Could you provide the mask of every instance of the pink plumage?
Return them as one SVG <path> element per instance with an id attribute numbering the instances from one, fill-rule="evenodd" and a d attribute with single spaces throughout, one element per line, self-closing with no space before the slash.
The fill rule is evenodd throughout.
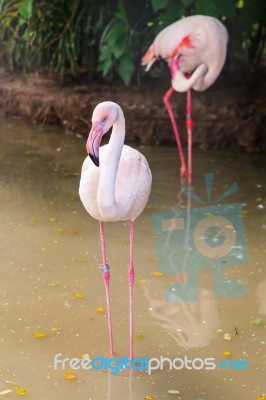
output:
<path id="1" fill-rule="evenodd" d="M 192 164 L 192 141 L 190 137 L 192 135 L 191 108 L 189 90 L 192 88 L 198 91 L 204 91 L 217 79 L 223 67 L 225 61 L 227 48 L 228 36 L 227 30 L 221 22 L 215 18 L 208 16 L 197 15 L 184 18 L 170 25 L 161 31 L 156 37 L 154 41 L 148 49 L 142 59 L 142 65 L 146 65 L 146 70 L 149 70 L 153 63 L 160 57 L 164 59 L 168 62 L 172 77 L 171 82 L 172 86 L 164 96 L 164 100 L 174 131 L 181 160 L 181 175 L 188 174 L 188 183 L 191 184 Z M 188 169 L 186 166 L 181 143 L 172 109 L 170 103 L 170 99 L 174 90 L 180 92 L 188 92 L 187 121 L 188 138 L 189 142 L 188 151 Z"/>
<path id="2" fill-rule="evenodd" d="M 130 258 L 128 274 L 129 292 L 130 359 L 133 360 L 133 302 L 134 264 L 133 260 L 134 230 L 134 221 L 142 212 L 148 200 L 151 188 L 152 176 L 147 160 L 140 152 L 124 144 L 125 134 L 125 121 L 122 109 L 114 102 L 104 102 L 97 105 L 92 116 L 92 127 L 89 134 L 86 147 L 89 155 L 83 163 L 80 182 L 79 193 L 82 202 L 87 212 L 94 218 L 100 221 L 100 234 L 103 264 L 100 268 L 103 274 L 106 291 L 107 310 L 110 348 L 110 353 L 114 355 L 110 298 L 110 268 L 107 262 L 104 229 L 104 222 L 111 221 L 130 220 Z M 107 145 L 100 147 L 102 136 L 113 126 L 110 139 Z"/>

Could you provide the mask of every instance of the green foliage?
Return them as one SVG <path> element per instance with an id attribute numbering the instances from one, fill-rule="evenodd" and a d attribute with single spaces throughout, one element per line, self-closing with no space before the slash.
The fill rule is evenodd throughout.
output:
<path id="1" fill-rule="evenodd" d="M 129 50 L 130 32 L 126 15 L 124 9 L 120 7 L 120 9 L 111 21 L 102 35 L 100 45 L 100 59 L 99 69 L 103 74 L 103 76 L 107 76 L 112 69 L 117 71 L 126 85 L 130 82 L 132 74 L 134 70 L 134 66 L 132 62 L 132 54 Z"/>
<path id="2" fill-rule="evenodd" d="M 151 0 L 152 8 L 154 12 L 155 13 L 164 8 L 167 6 L 168 0 Z"/>
<path id="3" fill-rule="evenodd" d="M 86 71 L 90 77 L 102 76 L 106 80 L 120 78 L 127 86 L 135 75 L 141 70 L 140 63 L 141 57 L 158 32 L 171 23 L 185 16 L 196 14 L 210 15 L 222 20 L 228 28 L 230 38 L 229 51 L 229 59 L 237 58 L 243 64 L 257 66 L 261 65 L 265 52 L 266 29 L 265 25 L 266 3 L 262 0 L 133 0 L 56 0 L 52 1 L 40 0 L 0 0 L 0 64 L 6 68 L 13 70 L 21 70 L 25 72 L 36 70 L 57 74 L 63 82 L 66 71 L 76 77 L 81 72 Z"/>
<path id="4" fill-rule="evenodd" d="M 32 16 L 32 1 L 34 0 L 24 0 L 21 5 L 18 9 L 19 19 L 19 23 L 21 24 L 29 22 L 29 21 Z"/>
<path id="5" fill-rule="evenodd" d="M 63 81 L 66 69 L 76 76 L 81 65 L 85 64 L 84 59 L 88 62 L 89 51 L 91 46 L 95 45 L 93 34 L 92 23 L 92 19 L 97 12 L 97 8 L 89 7 L 83 0 L 56 0 L 52 3 L 45 0 L 10 0 L 2 0 L 0 3 L 0 40 L 2 45 L 0 49 L 0 59 L 2 64 L 7 68 L 13 70 L 21 69 L 25 72 L 35 69 L 47 72 L 58 74 L 61 80 Z M 95 69 L 96 62 L 89 64 Z"/>
<path id="6" fill-rule="evenodd" d="M 18 0 L 8 1 L 2 0 L 0 4 L 0 10 L 1 14 L 0 23 L 0 57 L 4 65 L 8 65 L 12 69 L 15 63 L 21 63 L 22 65 L 22 60 L 25 59 L 26 47 L 22 37 L 25 31 L 20 22 L 20 16 L 18 10 L 23 6 L 23 2 Z"/>
<path id="7" fill-rule="evenodd" d="M 235 7 L 231 0 L 216 1 L 212 0 L 197 0 L 195 3 L 195 10 L 197 14 L 209 15 L 215 17 L 231 17 L 235 16 Z"/>

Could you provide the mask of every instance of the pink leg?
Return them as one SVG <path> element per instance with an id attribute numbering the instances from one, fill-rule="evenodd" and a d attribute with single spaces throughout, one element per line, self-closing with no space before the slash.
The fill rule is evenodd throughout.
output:
<path id="1" fill-rule="evenodd" d="M 109 334 L 110 354 L 114 355 L 113 339 L 112 328 L 111 308 L 110 303 L 110 274 L 109 269 L 110 269 L 106 261 L 106 249 L 105 245 L 104 226 L 104 222 L 100 221 L 100 234 L 101 244 L 102 254 L 103 264 L 100 268 L 100 269 L 103 273 L 103 277 L 105 286 L 106 294 L 107 309 L 108 323 Z"/>
<path id="2" fill-rule="evenodd" d="M 192 115 L 191 96 L 191 92 L 190 88 L 187 92 L 187 101 L 186 120 L 187 129 L 188 141 L 188 185 L 191 185 L 192 179 Z"/>
<path id="3" fill-rule="evenodd" d="M 130 349 L 130 360 L 133 360 L 133 286 L 135 274 L 134 269 L 134 220 L 130 220 L 130 261 L 128 273 L 129 291 L 129 329 Z"/>
<path id="4" fill-rule="evenodd" d="M 170 119 L 176 140 L 181 162 L 181 176 L 185 176 L 186 174 L 186 166 L 183 151 L 181 142 L 175 119 L 172 108 L 170 103 L 170 99 L 173 93 L 174 93 L 174 89 L 171 87 L 166 93 L 163 98 L 165 106 L 166 106 Z"/>

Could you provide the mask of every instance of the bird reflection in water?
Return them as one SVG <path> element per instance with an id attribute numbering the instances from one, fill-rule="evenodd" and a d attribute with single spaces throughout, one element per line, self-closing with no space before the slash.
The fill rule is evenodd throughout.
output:
<path id="1" fill-rule="evenodd" d="M 183 197 L 185 180 L 181 178 L 180 188 L 177 195 L 177 203 L 170 209 L 178 217 L 178 212 L 182 206 L 186 205 L 186 220 L 184 236 L 184 245 L 183 249 L 184 253 L 183 261 L 177 272 L 174 266 L 175 260 L 175 255 L 171 249 L 171 235 L 176 226 L 173 218 L 169 223 L 168 232 L 165 242 L 165 250 L 169 249 L 169 256 L 168 261 L 173 268 L 173 274 L 170 275 L 172 285 L 165 290 L 165 280 L 157 279 L 152 279 L 146 280 L 146 284 L 141 286 L 143 293 L 149 304 L 149 309 L 151 314 L 159 325 L 181 346 L 189 348 L 206 346 L 211 340 L 215 338 L 215 333 L 219 325 L 219 318 L 217 308 L 217 302 L 211 289 L 194 287 L 194 291 L 197 291 L 198 301 L 188 301 L 189 298 L 194 297 L 194 293 L 188 293 L 188 291 L 193 291 L 193 285 L 186 289 L 187 281 L 187 273 L 189 249 L 188 245 L 191 233 L 190 225 L 191 217 L 190 213 L 191 209 L 191 197 L 187 196 L 185 205 Z M 162 294 L 162 300 L 156 296 L 157 292 Z M 163 292 L 168 297 L 166 300 Z M 198 275 L 198 270 L 194 272 Z"/>

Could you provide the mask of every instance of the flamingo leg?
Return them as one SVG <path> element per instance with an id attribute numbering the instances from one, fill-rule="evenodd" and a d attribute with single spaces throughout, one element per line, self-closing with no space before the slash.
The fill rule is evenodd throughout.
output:
<path id="1" fill-rule="evenodd" d="M 128 273 L 129 291 L 129 329 L 130 351 L 130 359 L 132 362 L 133 358 L 133 287 L 135 274 L 134 267 L 134 220 L 130 220 L 130 261 Z"/>
<path id="2" fill-rule="evenodd" d="M 191 185 L 192 179 L 192 115 L 191 96 L 191 92 L 190 88 L 187 92 L 187 101 L 186 118 L 186 122 L 188 141 L 188 185 Z"/>
<path id="3" fill-rule="evenodd" d="M 106 296 L 107 309 L 108 325 L 109 335 L 110 355 L 114 355 L 113 337 L 112 330 L 111 305 L 110 307 L 110 268 L 106 260 L 106 248 L 105 243 L 104 226 L 104 222 L 100 221 L 100 235 L 102 254 L 103 264 L 100 268 L 103 274 L 103 277 L 105 286 Z"/>
<path id="4" fill-rule="evenodd" d="M 186 175 L 186 166 L 184 157 L 183 150 L 180 138 L 175 119 L 173 111 L 170 103 L 170 99 L 173 93 L 174 93 L 174 89 L 171 87 L 165 94 L 163 98 L 164 103 L 168 112 L 170 120 L 171 121 L 177 145 L 180 156 L 181 164 L 181 175 L 182 177 Z"/>

